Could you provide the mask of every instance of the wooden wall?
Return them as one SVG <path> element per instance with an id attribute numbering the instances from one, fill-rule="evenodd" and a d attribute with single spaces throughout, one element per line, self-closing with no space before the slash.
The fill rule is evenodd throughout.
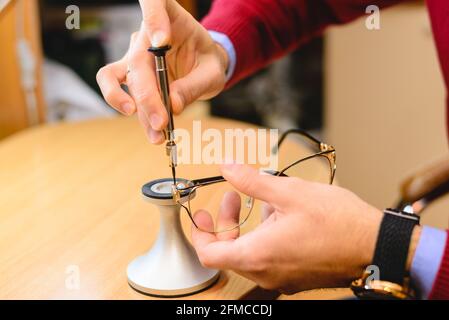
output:
<path id="1" fill-rule="evenodd" d="M 37 89 L 35 90 L 37 101 L 39 122 L 44 122 L 44 103 L 42 85 L 42 73 L 40 68 L 42 60 L 40 32 L 38 13 L 38 0 L 22 0 L 23 10 L 20 10 L 19 0 L 11 0 L 1 9 L 0 16 L 0 44 L 1 50 L 0 57 L 0 69 L 2 72 L 0 79 L 0 138 L 2 138 L 31 125 L 27 109 L 25 96 L 21 87 L 20 66 L 17 57 L 17 18 L 18 12 L 24 12 L 24 33 L 26 38 L 30 41 L 33 52 L 37 59 Z"/>
<path id="2" fill-rule="evenodd" d="M 381 11 L 381 31 L 367 31 L 363 18 L 349 25 L 332 29 L 327 33 L 326 44 L 326 139 L 336 147 L 338 160 L 337 178 L 341 185 L 354 191 L 364 199 L 380 208 L 391 206 L 398 200 L 400 182 L 412 173 L 433 161 L 448 156 L 448 146 L 445 122 L 445 90 L 426 7 L 422 4 L 415 5 L 402 5 Z M 439 227 L 447 227 L 449 212 L 449 196 L 427 210 L 423 222 Z"/>

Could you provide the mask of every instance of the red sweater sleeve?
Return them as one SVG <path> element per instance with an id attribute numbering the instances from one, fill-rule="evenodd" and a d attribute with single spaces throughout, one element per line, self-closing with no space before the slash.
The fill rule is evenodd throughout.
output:
<path id="1" fill-rule="evenodd" d="M 445 300 L 449 300 L 449 230 L 448 233 L 445 249 L 441 263 L 440 268 L 437 275 L 431 292 L 429 296 L 429 299 Z"/>
<path id="2" fill-rule="evenodd" d="M 380 8 L 406 1 L 402 0 L 259 0 L 215 0 L 209 13 L 202 22 L 206 29 L 216 31 L 227 35 L 235 47 L 237 59 L 236 68 L 229 85 L 233 84 L 268 64 L 277 58 L 288 53 L 313 37 L 321 34 L 326 27 L 332 24 L 340 24 L 348 22 L 366 13 L 366 8 L 370 5 L 376 5 Z"/>

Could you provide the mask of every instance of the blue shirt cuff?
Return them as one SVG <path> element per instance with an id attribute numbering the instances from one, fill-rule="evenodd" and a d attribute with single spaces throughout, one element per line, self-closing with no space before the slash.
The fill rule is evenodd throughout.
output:
<path id="1" fill-rule="evenodd" d="M 209 30 L 208 32 L 214 41 L 222 46 L 227 53 L 229 60 L 229 64 L 228 69 L 226 73 L 226 82 L 230 80 L 232 77 L 234 73 L 236 65 L 236 52 L 233 44 L 227 35 L 224 34 L 219 32 Z"/>
<path id="2" fill-rule="evenodd" d="M 447 233 L 441 230 L 429 227 L 423 227 L 418 245 L 413 259 L 410 273 L 413 282 L 417 289 L 420 291 L 422 299 L 427 299 L 431 291 L 441 264 L 446 242 Z"/>

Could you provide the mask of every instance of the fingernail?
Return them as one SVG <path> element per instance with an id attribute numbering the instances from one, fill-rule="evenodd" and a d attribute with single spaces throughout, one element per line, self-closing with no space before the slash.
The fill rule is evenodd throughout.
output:
<path id="1" fill-rule="evenodd" d="M 164 45 L 166 40 L 166 36 L 164 32 L 162 31 L 155 31 L 152 35 L 151 39 L 151 43 L 153 47 L 160 47 Z"/>
<path id="2" fill-rule="evenodd" d="M 158 130 L 162 129 L 162 125 L 163 121 L 161 117 L 157 114 L 152 114 L 150 117 L 150 122 L 151 126 L 154 130 Z"/>
<path id="3" fill-rule="evenodd" d="M 149 135 L 150 141 L 152 144 L 156 144 L 160 142 L 162 137 L 162 133 L 160 131 L 156 131 L 151 129 L 149 131 Z"/>
<path id="4" fill-rule="evenodd" d="M 129 103 L 125 103 L 122 107 L 122 110 L 128 115 L 130 115 L 134 113 L 134 109 L 133 105 Z"/>

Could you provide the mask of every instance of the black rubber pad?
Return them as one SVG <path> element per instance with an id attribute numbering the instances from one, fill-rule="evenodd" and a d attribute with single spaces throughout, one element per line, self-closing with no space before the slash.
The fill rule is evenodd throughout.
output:
<path id="1" fill-rule="evenodd" d="M 155 199 L 159 199 L 163 200 L 170 199 L 173 197 L 171 193 L 158 193 L 152 190 L 152 187 L 158 184 L 166 182 L 168 183 L 172 183 L 172 178 L 167 178 L 163 179 L 160 179 L 154 180 L 146 184 L 142 187 L 142 191 L 143 195 L 149 198 Z M 185 183 L 186 185 L 190 182 L 189 181 L 184 179 L 177 179 L 178 184 L 179 183 Z M 189 190 L 188 190 L 181 192 L 181 197 L 187 196 L 189 194 Z"/>

